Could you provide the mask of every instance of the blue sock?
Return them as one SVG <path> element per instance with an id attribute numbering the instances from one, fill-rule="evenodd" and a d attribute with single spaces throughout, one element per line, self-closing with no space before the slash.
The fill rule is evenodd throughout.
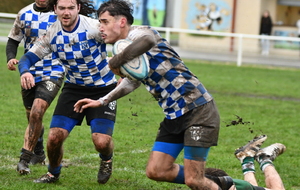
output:
<path id="1" fill-rule="evenodd" d="M 184 171 L 184 166 L 180 165 L 179 166 L 179 171 L 177 176 L 174 180 L 173 183 L 181 184 L 185 184 Z"/>
<path id="2" fill-rule="evenodd" d="M 48 165 L 48 172 L 49 172 L 56 177 L 58 177 L 60 174 L 60 170 L 61 172 L 62 165 L 57 166 L 59 167 L 51 168 L 50 165 Z"/>
<path id="3" fill-rule="evenodd" d="M 100 158 L 104 161 L 107 161 L 111 159 L 112 158 L 112 154 L 111 154 L 107 156 L 103 155 L 99 153 Z"/>

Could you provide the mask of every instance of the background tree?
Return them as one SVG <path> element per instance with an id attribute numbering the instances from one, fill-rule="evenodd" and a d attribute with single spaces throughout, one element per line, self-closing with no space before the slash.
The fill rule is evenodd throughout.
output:
<path id="1" fill-rule="evenodd" d="M 34 2 L 34 0 L 1 0 L 0 3 L 0 12 L 11 13 L 16 13 L 14 14 L 18 13 L 19 10 L 29 4 Z"/>

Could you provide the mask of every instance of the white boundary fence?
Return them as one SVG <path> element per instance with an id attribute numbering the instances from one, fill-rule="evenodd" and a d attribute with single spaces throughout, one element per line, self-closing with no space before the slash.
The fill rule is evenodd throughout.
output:
<path id="1" fill-rule="evenodd" d="M 17 14 L 8 13 L 4 13 L 0 12 L 0 18 L 16 18 Z"/>
<path id="2" fill-rule="evenodd" d="M 237 56 L 237 66 L 241 66 L 242 64 L 243 50 L 243 39 L 247 38 L 250 39 L 259 39 L 278 40 L 294 42 L 300 42 L 300 38 L 292 37 L 271 36 L 253 35 L 248 34 L 232 33 L 221 32 L 203 31 L 193 30 L 187 29 L 183 29 L 164 27 L 153 27 L 159 31 L 164 32 L 165 32 L 165 37 L 167 41 L 168 41 L 172 40 L 170 39 L 171 33 L 179 33 L 194 34 L 198 34 L 212 36 L 230 37 L 234 37 L 238 39 Z M 18 15 L 17 14 L 5 13 L 1 13 L 0 11 L 0 18 L 14 18 Z"/>
<path id="3" fill-rule="evenodd" d="M 160 27 L 155 27 L 158 31 L 162 31 L 166 33 L 165 38 L 167 39 L 166 40 L 170 41 L 170 34 L 173 32 L 182 33 L 193 34 L 210 35 L 215 36 L 230 37 L 234 37 L 238 39 L 237 56 L 237 66 L 242 66 L 243 48 L 243 39 L 247 38 L 252 39 L 259 39 L 278 40 L 296 42 L 300 42 L 300 38 L 292 37 L 271 36 L 254 35 L 246 34 L 232 33 L 218 32 L 204 31 L 200 31 L 185 29 L 179 29 Z"/>

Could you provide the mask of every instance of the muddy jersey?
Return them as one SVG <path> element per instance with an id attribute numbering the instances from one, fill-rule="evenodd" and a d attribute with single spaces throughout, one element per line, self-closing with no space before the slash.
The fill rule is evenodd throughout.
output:
<path id="1" fill-rule="evenodd" d="M 173 119 L 183 115 L 194 108 L 202 105 L 212 100 L 213 99 L 204 86 L 198 79 L 185 65 L 178 55 L 166 40 L 162 38 L 158 32 L 152 28 L 147 26 L 132 26 L 127 38 L 133 41 L 138 38 L 145 35 L 152 35 L 156 40 L 156 45 L 147 52 L 146 53 L 148 57 L 150 65 L 150 71 L 147 77 L 141 81 L 146 87 L 147 90 L 155 97 L 159 104 L 163 109 L 167 119 Z"/>
<path id="2" fill-rule="evenodd" d="M 39 12 L 34 9 L 35 4 L 33 3 L 20 10 L 14 22 L 13 28 L 11 30 L 8 37 L 14 40 L 19 42 L 24 41 L 24 47 L 25 53 L 31 48 L 38 37 L 45 35 L 48 28 L 57 20 L 57 16 L 52 12 Z M 45 55 L 41 61 L 30 67 L 30 72 L 34 77 L 36 83 L 42 81 L 53 79 L 62 78 L 64 75 L 64 68 L 60 62 L 54 54 L 50 53 Z"/>
<path id="3" fill-rule="evenodd" d="M 79 14 L 79 20 L 73 31 L 70 32 L 63 30 L 60 22 L 55 23 L 50 27 L 45 36 L 37 40 L 37 42 L 29 51 L 41 58 L 48 53 L 53 51 L 56 56 L 61 60 L 66 69 L 66 82 L 83 86 L 97 87 L 106 86 L 116 82 L 115 76 L 109 68 L 107 60 L 106 43 L 105 45 L 101 38 L 99 28 L 99 21 Z"/>

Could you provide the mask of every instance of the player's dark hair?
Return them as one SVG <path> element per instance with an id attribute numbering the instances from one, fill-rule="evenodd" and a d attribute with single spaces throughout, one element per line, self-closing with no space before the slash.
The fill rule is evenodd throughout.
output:
<path id="1" fill-rule="evenodd" d="M 228 176 L 228 175 L 224 170 L 215 168 L 205 168 L 205 175 L 208 175 L 217 177 Z"/>
<path id="2" fill-rule="evenodd" d="M 114 17 L 117 16 L 122 16 L 126 17 L 128 24 L 132 25 L 134 21 L 134 19 L 132 15 L 133 13 L 133 5 L 129 2 L 125 0 L 109 0 L 107 1 L 102 3 L 97 11 L 98 17 L 101 13 L 102 14 L 107 11 L 110 15 Z"/>
<path id="3" fill-rule="evenodd" d="M 79 14 L 86 15 L 84 16 L 89 16 L 96 13 L 96 9 L 94 7 L 93 2 L 89 0 L 74 0 L 72 1 L 76 1 L 77 5 L 81 4 L 80 5 L 80 9 Z M 57 4 L 58 0 L 49 0 L 48 6 L 50 10 L 54 11 L 54 6 Z"/>

